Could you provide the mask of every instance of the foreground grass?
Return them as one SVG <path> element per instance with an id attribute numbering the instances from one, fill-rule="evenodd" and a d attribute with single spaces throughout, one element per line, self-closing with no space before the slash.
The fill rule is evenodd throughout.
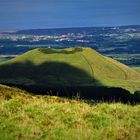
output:
<path id="1" fill-rule="evenodd" d="M 129 105 L 125 105 L 120 103 L 108 104 L 110 103 L 96 103 L 78 100 L 77 98 L 72 100 L 58 97 L 44 96 L 35 96 L 23 91 L 18 89 L 10 88 L 4 86 L 0 86 L 0 140 L 16 140 L 14 139 L 22 140 L 82 140 L 139 140 L 140 138 L 139 131 L 140 133 L 140 105 L 133 106 Z"/>

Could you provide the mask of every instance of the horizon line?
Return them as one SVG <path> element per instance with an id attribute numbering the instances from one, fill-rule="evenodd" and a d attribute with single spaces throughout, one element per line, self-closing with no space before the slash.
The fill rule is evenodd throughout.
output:
<path id="1" fill-rule="evenodd" d="M 43 30 L 47 29 L 45 30 L 50 29 L 50 30 L 53 29 L 67 29 L 80 28 L 113 28 L 117 27 L 115 28 L 119 27 L 132 26 L 140 26 L 140 23 L 139 25 L 137 24 L 138 25 L 134 24 L 135 25 L 132 24 L 128 25 L 130 24 L 126 25 L 116 25 L 112 26 L 114 25 L 110 26 L 104 26 L 100 25 L 96 26 L 78 26 L 64 27 L 53 27 L 55 28 L 51 27 L 45 28 L 46 27 L 40 28 L 25 28 L 21 29 L 23 28 L 17 29 L 7 29 L 9 28 L 5 29 L 0 29 L 1 32 L 2 30 L 4 31 L 8 30 L 6 31 L 14 31 L 27 30 Z"/>

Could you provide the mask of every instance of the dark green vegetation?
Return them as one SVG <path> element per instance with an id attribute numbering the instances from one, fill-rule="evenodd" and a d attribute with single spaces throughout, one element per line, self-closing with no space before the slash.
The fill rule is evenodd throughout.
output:
<path id="1" fill-rule="evenodd" d="M 75 99 L 70 100 L 70 99 L 63 98 L 52 96 L 36 96 L 22 90 L 0 85 L 0 139 L 3 140 L 65 140 L 139 140 L 140 138 L 139 131 L 140 133 L 140 105 L 130 106 L 132 105 L 126 105 L 119 103 L 115 104 L 115 103 L 110 104 L 108 103 L 96 103 L 91 100 L 90 101 Z"/>
<path id="2" fill-rule="evenodd" d="M 45 92 L 52 90 L 56 95 L 65 96 L 74 96 L 78 94 L 82 97 L 94 98 L 99 97 L 101 99 L 105 96 L 112 98 L 114 97 L 120 99 L 121 97 L 126 99 L 131 97 L 130 93 L 125 90 L 128 90 L 133 93 L 140 89 L 140 73 L 112 59 L 107 57 L 105 57 L 93 50 L 89 48 L 72 48 L 59 50 L 53 49 L 43 49 L 35 49 L 8 61 L 1 63 L 0 68 L 0 83 L 6 84 L 8 85 L 12 85 L 24 88 L 30 91 L 39 93 L 41 90 L 41 94 L 48 94 Z"/>

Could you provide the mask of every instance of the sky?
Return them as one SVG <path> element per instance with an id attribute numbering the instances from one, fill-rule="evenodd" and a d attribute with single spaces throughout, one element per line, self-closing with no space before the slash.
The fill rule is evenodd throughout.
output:
<path id="1" fill-rule="evenodd" d="M 140 0 L 0 0 L 0 29 L 33 29 L 52 28 L 56 28 L 77 27 L 108 26 L 131 25 L 140 25 Z"/>

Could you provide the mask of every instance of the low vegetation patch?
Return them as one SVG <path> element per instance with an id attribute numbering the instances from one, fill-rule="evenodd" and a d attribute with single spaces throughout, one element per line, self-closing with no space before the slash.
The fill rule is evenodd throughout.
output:
<path id="1" fill-rule="evenodd" d="M 39 51 L 46 54 L 56 54 L 54 53 L 61 54 L 73 54 L 77 52 L 81 52 L 82 50 L 82 48 L 78 47 L 74 48 L 72 48 L 68 50 L 62 49 L 53 49 L 47 48 L 43 49 L 45 48 L 40 48 Z"/>

